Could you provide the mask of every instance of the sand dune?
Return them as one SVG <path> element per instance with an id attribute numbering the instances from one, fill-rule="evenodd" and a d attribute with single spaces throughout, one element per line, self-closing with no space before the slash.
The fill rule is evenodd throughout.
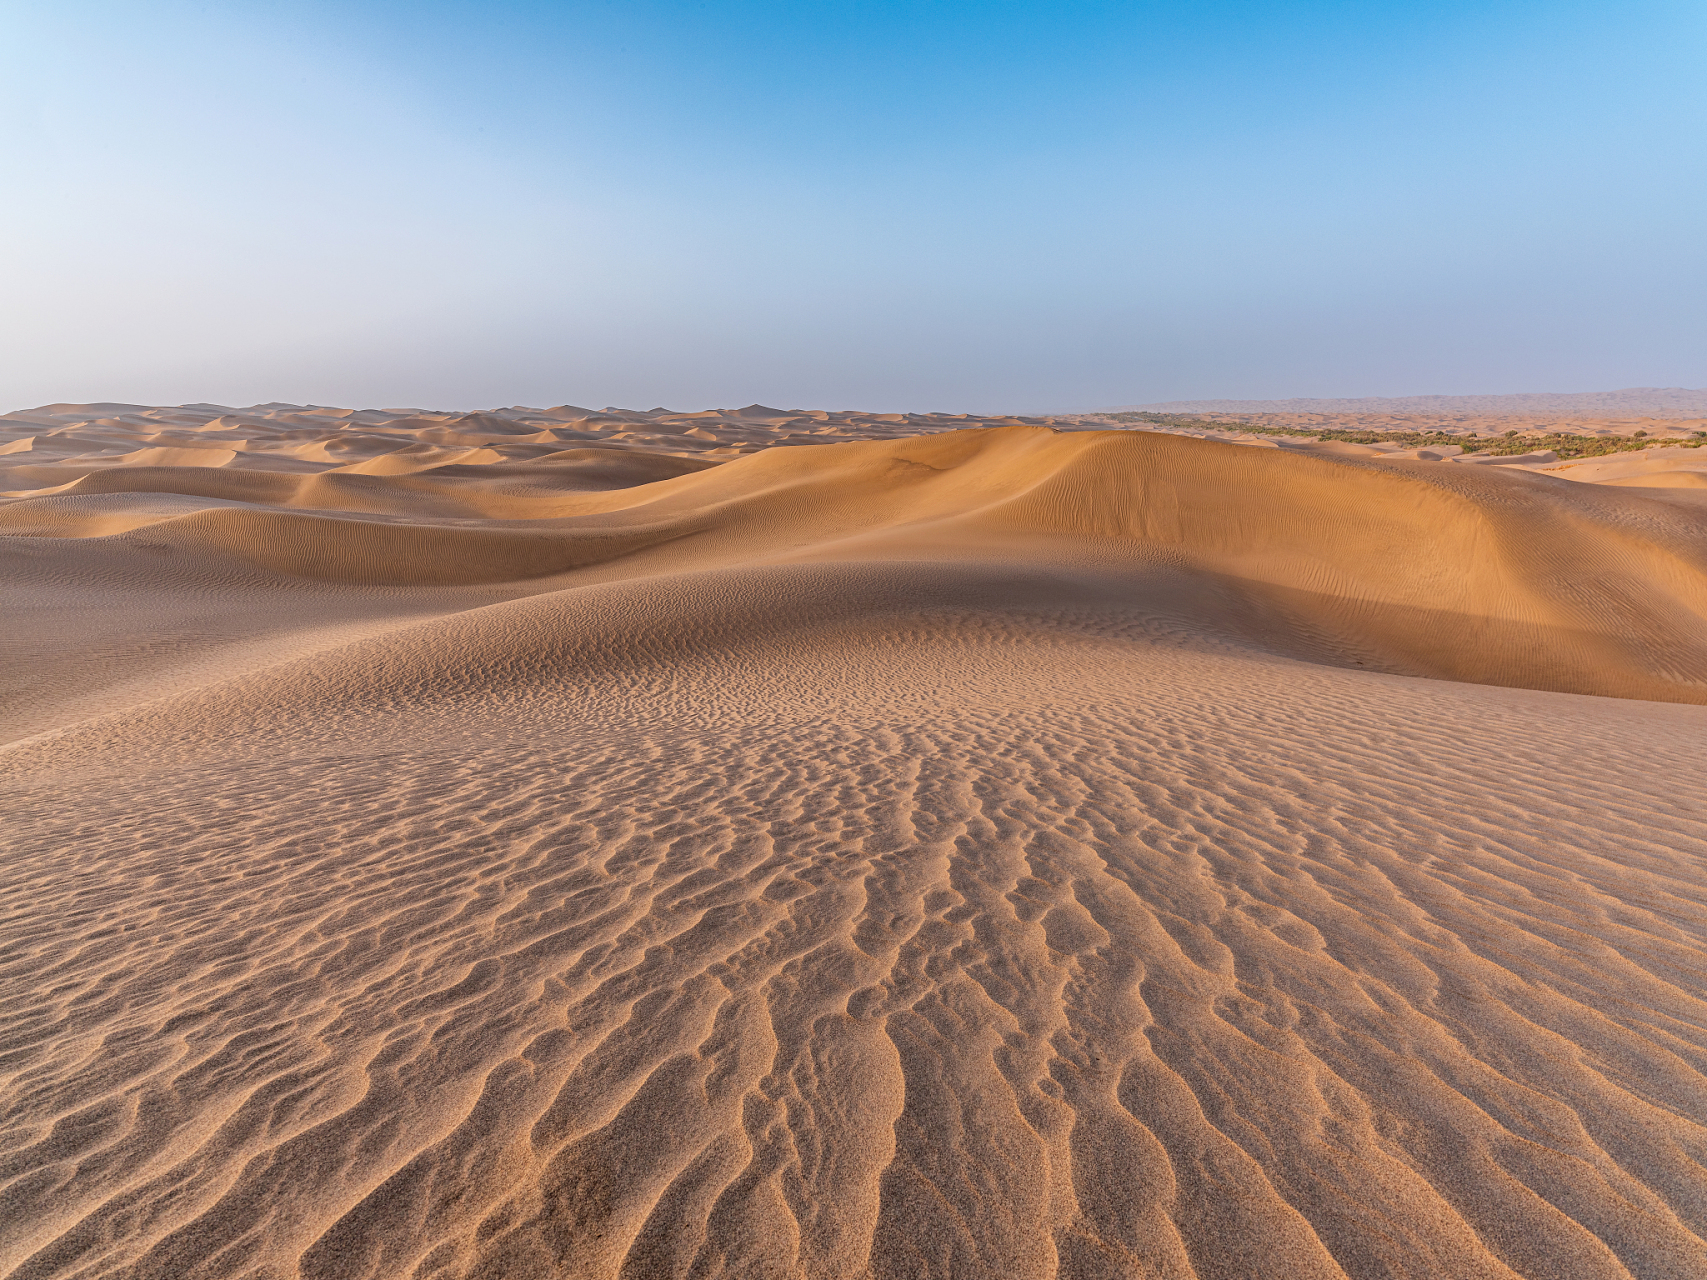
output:
<path id="1" fill-rule="evenodd" d="M 1372 449 L 1226 441 L 1015 420 L 785 411 L 395 410 L 54 405 L 0 419 L 0 548 L 7 600 L 0 779 L 7 814 L 0 956 L 0 1275 L 165 1277 L 1696 1276 L 1707 1274 L 1707 795 L 1707 510 L 1663 455 L 1575 480 L 1533 465 L 1470 466 Z"/>

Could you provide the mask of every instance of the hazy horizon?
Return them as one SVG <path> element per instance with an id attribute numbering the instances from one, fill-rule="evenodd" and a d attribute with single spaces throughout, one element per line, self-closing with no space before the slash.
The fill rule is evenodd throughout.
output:
<path id="1" fill-rule="evenodd" d="M 1659 388 L 1643 387 L 1594 392 L 1553 392 L 1476 395 L 1427 395 L 1404 397 L 1326 398 L 1299 397 L 1282 400 L 1237 400 L 1215 399 L 1059 408 L 1043 412 L 1069 414 L 1155 410 L 1187 412 L 1353 412 L 1366 411 L 1486 414 L 1567 414 L 1591 417 L 1647 416 L 1679 419 L 1707 417 L 1707 388 Z M 681 414 L 762 409 L 766 411 L 860 413 L 852 406 L 800 405 L 766 405 L 760 400 L 744 406 L 681 405 L 653 407 L 560 403 L 530 406 L 517 403 L 490 405 L 335 405 L 312 402 L 261 401 L 246 405 L 194 400 L 173 405 L 152 405 L 123 401 L 88 402 L 53 402 L 0 412 L 0 416 L 15 417 L 37 410 L 70 407 L 93 408 L 219 410 L 243 413 L 258 410 L 297 409 L 388 413 L 409 412 L 502 413 L 575 408 L 598 412 Z"/>
<path id="2" fill-rule="evenodd" d="M 1598 11 L 1563 5 L 1330 6 L 888 5 L 803 10 L 786 5 L 287 4 L 260 15 L 76 2 L 8 5 L 14 54 L 0 109 L 16 197 L 6 204 L 3 406 L 74 402 L 487 406 L 499 404 L 739 405 L 1026 413 L 1203 399 L 1342 398 L 1707 386 L 1707 108 L 1690 86 L 1707 46 L 1707 12 L 1676 2 Z"/>

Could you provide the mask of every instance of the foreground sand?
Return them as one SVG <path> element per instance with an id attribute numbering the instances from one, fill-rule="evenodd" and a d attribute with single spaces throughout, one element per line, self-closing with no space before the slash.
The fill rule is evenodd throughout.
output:
<path id="1" fill-rule="evenodd" d="M 966 421 L 743 414 L 526 417 L 56 407 L 14 424 L 10 500 L 0 511 L 5 650 L 0 1021 L 0 1273 L 9 1276 L 1676 1276 L 1707 1275 L 1707 506 L 1691 489 L 1577 482 L 1514 468 Z"/>

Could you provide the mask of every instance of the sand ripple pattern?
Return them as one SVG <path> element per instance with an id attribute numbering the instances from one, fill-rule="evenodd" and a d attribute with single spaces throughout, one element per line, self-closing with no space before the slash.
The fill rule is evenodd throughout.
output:
<path id="1" fill-rule="evenodd" d="M 1639 757 L 1645 728 L 1616 702 L 1511 692 L 1491 708 L 1427 682 L 1395 681 L 1392 705 L 1358 720 L 1359 675 L 1329 672 L 1305 716 L 1228 672 L 1224 700 L 1113 695 L 1099 708 L 1006 698 L 901 722 L 829 720 L 687 732 L 658 729 L 201 764 L 47 801 L 24 787 L 6 894 L 3 1227 L 12 1277 L 1053 1276 L 1698 1276 L 1707 1273 L 1707 810 L 1674 785 L 1683 759 Z M 1603 781 L 1547 762 L 1588 731 L 1598 733 Z"/>

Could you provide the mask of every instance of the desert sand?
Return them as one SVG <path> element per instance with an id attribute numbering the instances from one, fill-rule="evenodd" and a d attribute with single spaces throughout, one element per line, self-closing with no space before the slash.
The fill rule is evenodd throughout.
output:
<path id="1" fill-rule="evenodd" d="M 1557 468 L 1219 433 L 1084 429 L 1086 422 L 780 411 L 392 410 L 55 405 L 0 418 L 0 805 L 0 1275 L 8 1277 L 486 1277 L 1703 1277 L 1707 1260 L 1707 491 L 1697 451 L 1668 446 Z"/>
<path id="2" fill-rule="evenodd" d="M 1588 393 L 1243 401 L 1228 400 L 1173 402 L 1129 407 L 1133 410 L 1252 424 L 1278 431 L 1317 429 L 1400 432 L 1438 432 L 1469 437 L 1507 434 L 1632 437 L 1641 434 L 1662 442 L 1689 439 L 1707 432 L 1707 389 L 1635 388 L 1612 392 Z M 1102 415 L 1068 415 L 1080 423 L 1095 423 Z"/>

